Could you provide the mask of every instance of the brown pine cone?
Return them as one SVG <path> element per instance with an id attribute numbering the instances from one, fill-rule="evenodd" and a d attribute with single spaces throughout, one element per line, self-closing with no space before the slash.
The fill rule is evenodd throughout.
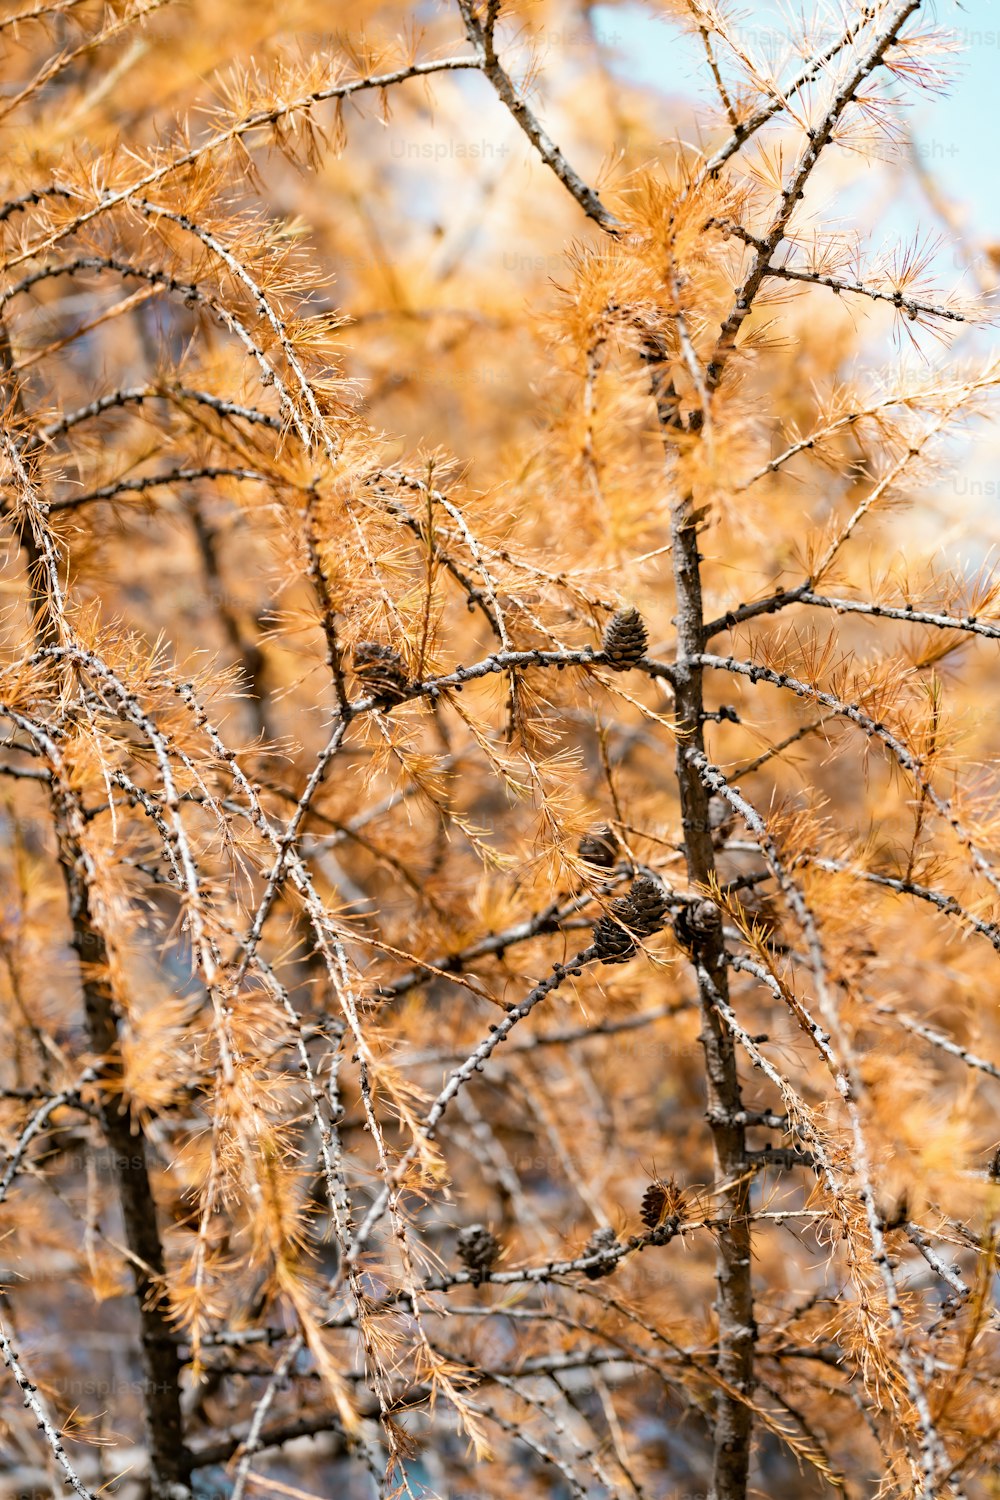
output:
<path id="1" fill-rule="evenodd" d="M 683 1190 L 673 1177 L 664 1180 L 656 1179 L 647 1186 L 642 1199 L 640 1209 L 640 1216 L 644 1224 L 651 1233 L 662 1227 L 665 1221 L 669 1219 L 683 1220 L 686 1212 Z"/>
<path id="2" fill-rule="evenodd" d="M 461 1230 L 458 1236 L 457 1247 L 459 1259 L 472 1274 L 473 1285 L 478 1285 L 488 1276 L 495 1265 L 500 1253 L 501 1246 L 495 1235 L 482 1224 L 475 1224 Z"/>
<path id="3" fill-rule="evenodd" d="M 595 1280 L 611 1275 L 616 1268 L 618 1256 L 613 1253 L 619 1249 L 619 1242 L 613 1230 L 607 1226 L 601 1226 L 594 1231 L 581 1252 L 583 1256 L 590 1257 L 601 1254 L 602 1258 L 593 1265 L 584 1268 L 584 1274 L 588 1279 Z"/>
<path id="4" fill-rule="evenodd" d="M 639 874 L 634 879 L 627 899 L 632 907 L 632 916 L 628 923 L 632 931 L 641 936 L 649 936 L 661 929 L 668 909 L 668 901 L 663 887 L 657 879 L 645 874 Z"/>
<path id="5" fill-rule="evenodd" d="M 410 685 L 408 676 L 402 659 L 395 650 L 380 643 L 363 640 L 355 646 L 353 654 L 353 665 L 355 672 L 365 687 L 373 694 L 389 704 L 397 703 L 405 697 Z"/>
<path id="6" fill-rule="evenodd" d="M 619 963 L 628 961 L 636 951 L 635 937 L 650 936 L 662 928 L 668 908 L 668 901 L 664 889 L 658 880 L 649 875 L 639 874 L 634 878 L 628 894 L 611 902 L 608 913 L 600 918 L 594 928 L 593 941 L 600 961 L 606 963 Z"/>
<path id="7" fill-rule="evenodd" d="M 618 855 L 618 842 L 614 829 L 607 823 L 591 830 L 580 839 L 578 846 L 579 856 L 591 864 L 603 868 L 611 868 L 616 864 Z"/>
<path id="8" fill-rule="evenodd" d="M 606 665 L 617 671 L 627 671 L 639 663 L 645 655 L 648 645 L 648 636 L 646 627 L 638 611 L 633 607 L 617 611 L 611 618 L 604 633 L 602 652 Z"/>
<path id="9" fill-rule="evenodd" d="M 682 906 L 673 921 L 674 934 L 679 946 L 690 952 L 700 939 L 712 930 L 712 924 L 717 921 L 717 909 L 711 901 L 695 900 L 686 903 Z"/>
<path id="10" fill-rule="evenodd" d="M 598 920 L 593 930 L 593 944 L 599 960 L 606 964 L 625 963 L 636 953 L 636 944 L 630 931 L 625 929 L 630 926 L 634 913 L 629 897 L 622 897 L 611 902 L 609 912 Z"/>

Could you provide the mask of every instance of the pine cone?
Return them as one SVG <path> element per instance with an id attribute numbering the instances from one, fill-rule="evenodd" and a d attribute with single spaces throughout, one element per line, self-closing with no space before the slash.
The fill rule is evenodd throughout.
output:
<path id="1" fill-rule="evenodd" d="M 635 913 L 629 897 L 617 898 L 611 903 L 609 913 L 601 917 L 595 925 L 593 935 L 593 944 L 599 960 L 607 964 L 627 962 L 636 952 L 636 945 L 630 931 L 625 930 L 632 922 Z"/>
<path id="2" fill-rule="evenodd" d="M 618 841 L 613 828 L 607 823 L 591 830 L 580 839 L 578 846 L 579 856 L 591 864 L 603 868 L 611 868 L 616 864 L 618 855 Z"/>
<path id="3" fill-rule="evenodd" d="M 681 1221 L 686 1215 L 683 1191 L 673 1177 L 665 1180 L 656 1179 L 647 1186 L 642 1199 L 640 1209 L 640 1216 L 644 1224 L 651 1233 L 661 1228 L 666 1220 L 673 1218 Z"/>
<path id="4" fill-rule="evenodd" d="M 358 677 L 369 691 L 387 703 L 397 703 L 405 697 L 410 685 L 408 676 L 402 659 L 395 650 L 380 643 L 363 640 L 355 646 L 353 654 L 353 666 Z"/>
<path id="5" fill-rule="evenodd" d="M 499 1256 L 501 1247 L 495 1235 L 482 1224 L 476 1224 L 460 1230 L 457 1245 L 459 1259 L 472 1274 L 473 1285 L 478 1285 L 489 1276 Z"/>
<path id="6" fill-rule="evenodd" d="M 688 952 L 712 929 L 712 925 L 717 919 L 714 903 L 707 901 L 691 901 L 682 906 L 673 921 L 674 935 L 679 945 Z"/>
<path id="7" fill-rule="evenodd" d="M 632 915 L 628 923 L 632 931 L 641 936 L 649 936 L 661 929 L 668 909 L 668 901 L 663 887 L 658 880 L 649 875 L 639 874 L 634 879 L 627 899 L 632 907 Z"/>
<path id="8" fill-rule="evenodd" d="M 584 1274 L 588 1279 L 595 1280 L 611 1275 L 617 1266 L 617 1256 L 613 1253 L 619 1249 L 619 1242 L 613 1230 L 607 1226 L 601 1226 L 593 1232 L 583 1249 L 582 1255 L 589 1257 L 601 1254 L 603 1258 L 593 1265 L 584 1268 Z"/>
<path id="9" fill-rule="evenodd" d="M 649 643 L 646 627 L 639 613 L 633 606 L 616 612 L 608 623 L 603 639 L 602 652 L 606 665 L 617 671 L 627 671 L 639 663 L 645 655 Z"/>
<path id="10" fill-rule="evenodd" d="M 641 873 L 634 878 L 628 894 L 613 901 L 607 915 L 601 917 L 594 927 L 593 941 L 599 960 L 605 963 L 627 962 L 636 952 L 634 937 L 648 937 L 662 928 L 668 905 L 666 894 L 658 879 Z"/>

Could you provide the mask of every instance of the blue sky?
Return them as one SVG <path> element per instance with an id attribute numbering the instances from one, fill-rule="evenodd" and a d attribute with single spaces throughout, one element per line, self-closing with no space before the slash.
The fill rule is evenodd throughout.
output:
<path id="1" fill-rule="evenodd" d="M 938 25 L 956 31 L 963 48 L 948 68 L 954 78 L 946 94 L 912 94 L 907 117 L 919 150 L 946 192 L 970 209 L 969 227 L 981 238 L 1000 240 L 1000 0 L 933 0 L 927 16 Z M 626 1 L 624 5 L 595 7 L 598 31 L 613 39 L 623 73 L 672 97 L 690 98 L 692 105 L 708 96 L 709 84 L 700 47 L 657 16 L 654 7 Z M 812 1 L 746 0 L 739 8 L 747 27 L 781 33 L 788 31 L 790 15 L 814 12 Z"/>
<path id="2" fill-rule="evenodd" d="M 955 32 L 962 49 L 947 60 L 948 86 L 937 93 L 908 90 L 906 121 L 921 156 L 942 191 L 958 207 L 958 219 L 976 245 L 1000 244 L 1000 0 L 931 0 L 925 11 L 928 21 Z M 610 43 L 622 75 L 662 92 L 669 101 L 670 128 L 697 142 L 697 117 L 706 100 L 716 101 L 699 42 L 682 36 L 651 4 L 627 0 L 623 4 L 595 6 L 595 27 Z M 860 229 L 874 249 L 880 241 L 928 242 L 946 233 L 913 177 L 874 164 L 838 195 L 837 218 Z M 996 421 L 976 424 L 955 455 L 964 490 L 954 490 L 955 474 L 942 481 L 945 498 L 963 512 L 971 506 L 981 518 L 982 548 L 1000 544 L 1000 433 Z M 770 35 L 785 37 L 797 16 L 812 17 L 824 0 L 741 0 L 741 25 L 752 29 L 762 48 Z M 943 241 L 934 259 L 933 272 L 939 286 L 974 291 L 964 257 Z M 959 332 L 951 356 L 984 359 L 998 351 L 995 326 Z M 829 29 L 836 25 L 837 0 L 828 0 Z M 934 360 L 947 354 L 931 346 L 925 352 Z"/>

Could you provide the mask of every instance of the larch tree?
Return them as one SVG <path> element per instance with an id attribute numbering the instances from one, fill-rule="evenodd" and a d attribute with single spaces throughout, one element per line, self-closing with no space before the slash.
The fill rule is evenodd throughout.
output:
<path id="1" fill-rule="evenodd" d="M 1000 375 L 986 348 L 997 260 L 970 242 L 906 132 L 907 103 L 946 82 L 955 41 L 921 0 L 845 0 L 761 34 L 725 0 L 661 0 L 649 13 L 703 56 L 704 107 L 694 128 L 621 70 L 589 0 L 316 1 L 43 0 L 0 7 L 2 511 L 0 939 L 3 1497 L 412 1497 L 984 1497 L 996 1494 L 1000 1423 L 996 1258 L 1000 1218 L 996 668 L 1000 594 L 985 516 L 961 493 L 959 436 L 988 412 Z M 870 173 L 918 181 L 953 258 L 923 238 L 870 244 L 848 211 Z"/>

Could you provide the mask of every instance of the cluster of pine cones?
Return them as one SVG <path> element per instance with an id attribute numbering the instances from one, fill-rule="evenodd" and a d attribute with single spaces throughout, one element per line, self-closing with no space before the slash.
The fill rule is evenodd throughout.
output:
<path id="1" fill-rule="evenodd" d="M 637 951 L 636 939 L 652 935 L 663 927 L 669 904 L 664 888 L 654 876 L 639 874 L 634 878 L 628 894 L 612 901 L 607 913 L 599 919 L 594 928 L 593 944 L 600 961 L 606 964 L 627 962 Z"/>

